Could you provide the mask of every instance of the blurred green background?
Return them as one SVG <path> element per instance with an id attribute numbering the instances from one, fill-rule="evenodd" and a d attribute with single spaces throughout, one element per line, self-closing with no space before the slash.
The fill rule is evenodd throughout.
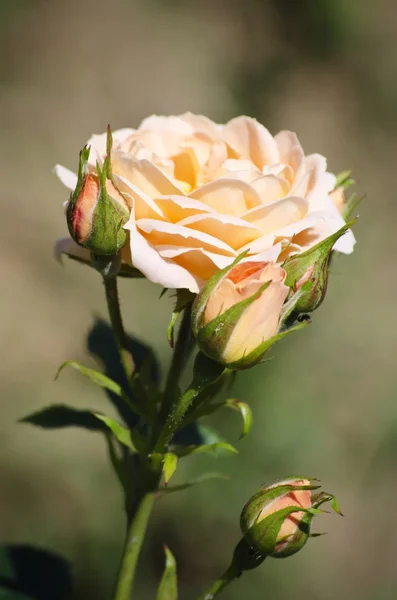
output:
<path id="1" fill-rule="evenodd" d="M 68 195 L 51 171 L 57 161 L 75 170 L 78 152 L 93 131 L 136 125 L 150 113 L 177 114 L 190 109 L 221 122 L 243 112 L 259 118 L 274 134 L 281 129 L 296 130 L 306 152 L 320 152 L 329 158 L 330 171 L 353 169 L 359 192 L 367 194 L 355 232 L 359 242 L 353 256 L 336 260 L 326 302 L 314 316 L 313 325 L 273 349 L 274 360 L 239 376 L 233 395 L 249 402 L 254 410 L 253 432 L 238 445 L 241 454 L 229 459 L 193 458 L 184 462 L 175 477 L 181 483 L 194 471 L 216 470 L 232 476 L 229 481 L 213 481 L 161 501 L 157 506 L 143 554 L 135 597 L 144 600 L 153 599 L 162 568 L 162 542 L 166 542 L 177 557 L 182 600 L 192 598 L 226 567 L 239 533 L 238 514 L 249 496 L 262 484 L 295 472 L 321 477 L 326 489 L 337 494 L 346 517 L 327 516 L 316 521 L 318 531 L 329 531 L 288 561 L 270 560 L 225 591 L 224 600 L 289 598 L 387 600 L 397 597 L 397 521 L 394 510 L 397 487 L 396 329 L 392 318 L 397 291 L 395 229 L 397 215 L 394 178 L 397 155 L 397 4 L 392 0 L 168 0 L 0 0 L 0 93 L 2 208 L 0 223 L 1 309 L 0 543 L 31 544 L 70 559 L 75 591 L 70 592 L 56 578 L 35 597 L 39 600 L 108 598 L 119 560 L 124 530 L 121 494 L 111 474 L 103 437 L 78 430 L 47 432 L 16 423 L 23 416 L 53 402 L 111 412 L 107 398 L 74 372 L 65 372 L 57 383 L 52 380 L 60 362 L 72 358 L 95 366 L 86 349 L 86 336 L 97 317 L 106 318 L 102 286 L 95 272 L 66 260 L 63 269 L 53 258 L 53 241 L 67 233 L 61 204 Z M 165 335 L 171 304 L 169 299 L 158 300 L 160 289 L 146 281 L 124 281 L 120 286 L 128 330 L 156 349 L 162 366 L 171 358 Z M 234 444 L 239 433 L 237 416 L 224 412 L 210 421 Z M 15 597 L 0 590 L 1 600 Z M 59 597 L 51 585 L 63 590 Z"/>

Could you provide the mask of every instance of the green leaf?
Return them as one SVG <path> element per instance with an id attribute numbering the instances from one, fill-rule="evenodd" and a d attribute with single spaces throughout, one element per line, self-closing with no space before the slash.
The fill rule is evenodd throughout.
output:
<path id="1" fill-rule="evenodd" d="M 139 415 L 143 414 L 138 409 L 131 401 L 125 393 L 120 385 L 105 375 L 95 370 L 82 365 L 76 361 L 65 361 L 59 368 L 54 379 L 57 380 L 62 370 L 66 367 L 70 367 L 78 371 L 92 382 L 122 398 L 132 412 Z"/>
<path id="2" fill-rule="evenodd" d="M 177 600 L 178 594 L 177 589 L 177 585 L 176 562 L 174 557 L 168 547 L 164 545 L 165 559 L 165 565 L 161 581 L 157 593 L 156 600 Z"/>
<path id="3" fill-rule="evenodd" d="M 218 442 L 213 444 L 203 445 L 194 445 L 177 447 L 172 450 L 178 457 L 182 457 L 199 454 L 208 453 L 218 457 L 229 454 L 235 454 L 239 451 L 230 444 L 226 442 Z"/>
<path id="4" fill-rule="evenodd" d="M 133 442 L 131 432 L 130 430 L 122 426 L 113 419 L 104 415 L 96 413 L 95 417 L 104 423 L 114 435 L 120 443 L 132 450 L 137 452 L 137 449 Z"/>
<path id="5" fill-rule="evenodd" d="M 243 429 L 239 439 L 241 439 L 246 436 L 249 432 L 251 428 L 252 424 L 252 412 L 250 407 L 247 403 L 240 401 L 236 399 L 228 399 L 224 404 L 225 407 L 230 408 L 240 413 L 243 421 Z"/>
<path id="6" fill-rule="evenodd" d="M 126 466 L 123 455 L 118 453 L 118 450 L 120 450 L 120 446 L 115 438 L 110 433 L 106 437 L 107 444 L 108 450 L 108 454 L 113 468 L 121 485 L 124 490 L 126 489 L 127 481 L 128 474 L 127 473 Z"/>
<path id="7" fill-rule="evenodd" d="M 93 369 L 87 367 L 81 364 L 76 361 L 64 361 L 59 368 L 54 379 L 57 380 L 62 370 L 67 367 L 70 367 L 77 370 L 83 375 L 87 377 L 94 383 L 114 393 L 119 396 L 123 395 L 123 391 L 120 385 L 105 375 Z"/>
<path id="8" fill-rule="evenodd" d="M 186 289 L 177 289 L 176 292 L 176 301 L 174 309 L 172 313 L 171 320 L 168 326 L 167 331 L 167 339 L 172 349 L 174 346 L 174 334 L 175 326 L 180 314 L 186 307 L 190 302 L 192 302 L 195 296 L 193 293 Z"/>
<path id="9" fill-rule="evenodd" d="M 168 483 L 175 471 L 177 466 L 178 458 L 176 454 L 169 452 L 167 452 L 164 456 L 163 470 L 164 476 L 164 482 L 167 487 Z"/>
<path id="10" fill-rule="evenodd" d="M 159 493 L 171 493 L 185 490 L 196 485 L 215 479 L 223 479 L 225 480 L 230 478 L 225 475 L 218 473 L 208 473 L 182 484 L 160 488 Z"/>
<path id="11" fill-rule="evenodd" d="M 104 426 L 98 420 L 90 410 L 80 410 L 63 405 L 52 405 L 22 418 L 19 422 L 26 423 L 47 429 L 55 429 L 71 427 L 78 427 L 94 431 L 105 431 Z"/>

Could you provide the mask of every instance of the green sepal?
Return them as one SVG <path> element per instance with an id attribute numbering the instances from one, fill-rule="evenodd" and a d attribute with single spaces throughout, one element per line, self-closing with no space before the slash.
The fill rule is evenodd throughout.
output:
<path id="1" fill-rule="evenodd" d="M 240 526 L 243 534 L 247 534 L 250 529 L 254 526 L 263 510 L 276 500 L 280 499 L 292 492 L 304 490 L 314 490 L 319 489 L 320 486 L 316 485 L 301 485 L 299 486 L 290 484 L 287 482 L 305 479 L 300 477 L 291 477 L 276 485 L 261 488 L 255 493 L 243 508 L 240 519 Z"/>
<path id="2" fill-rule="evenodd" d="M 339 188 L 343 188 L 344 190 L 351 186 L 355 184 L 356 182 L 351 176 L 352 171 L 351 170 L 347 170 L 340 173 L 336 176 L 336 181 L 334 191 Z"/>
<path id="3" fill-rule="evenodd" d="M 218 479 L 228 480 L 230 478 L 224 474 L 213 472 L 215 473 L 208 473 L 189 481 L 182 484 L 171 486 L 163 487 L 159 489 L 158 493 L 172 493 L 186 490 L 194 486 L 211 480 Z"/>
<path id="4" fill-rule="evenodd" d="M 354 193 L 346 200 L 342 213 L 343 218 L 346 220 L 350 219 L 352 215 L 360 203 L 364 200 L 366 196 L 365 194 L 359 197 L 358 194 Z"/>
<path id="5" fill-rule="evenodd" d="M 163 466 L 164 482 L 165 486 L 167 486 L 169 482 L 177 467 L 178 457 L 176 453 L 167 452 L 164 456 Z"/>
<path id="6" fill-rule="evenodd" d="M 178 595 L 177 586 L 176 561 L 173 555 L 169 549 L 166 545 L 164 545 L 165 559 L 165 565 L 162 577 L 157 593 L 156 600 L 177 600 Z"/>
<path id="7" fill-rule="evenodd" d="M 196 337 L 201 328 L 205 309 L 210 296 L 215 291 L 222 281 L 235 266 L 248 254 L 248 250 L 239 255 L 230 265 L 219 271 L 209 279 L 205 286 L 200 291 L 193 302 L 192 311 L 192 327 L 193 333 Z"/>
<path id="8" fill-rule="evenodd" d="M 247 541 L 261 552 L 270 556 L 282 558 L 295 553 L 303 547 L 307 540 L 310 532 L 310 526 L 313 515 L 310 509 L 306 509 L 300 506 L 289 506 L 273 513 L 253 525 L 245 534 Z M 285 520 L 292 514 L 304 512 L 311 517 L 304 522 L 302 519 L 297 527 L 296 531 L 292 536 L 279 540 L 277 539 L 281 528 Z M 276 550 L 276 546 L 289 538 L 287 546 L 278 552 Z"/>
<path id="9" fill-rule="evenodd" d="M 265 289 L 272 283 L 270 281 L 264 283 L 257 291 L 249 297 L 235 304 L 220 315 L 202 327 L 198 332 L 196 336 L 197 343 L 200 349 L 208 356 L 214 360 L 231 368 L 237 368 L 232 365 L 238 364 L 239 360 L 234 363 L 224 363 L 222 355 L 237 324 L 245 312 L 254 301 L 258 299 Z"/>
<path id="10" fill-rule="evenodd" d="M 352 220 L 341 228 L 336 232 L 306 251 L 300 254 L 294 255 L 286 260 L 282 266 L 288 274 L 284 283 L 294 291 L 300 279 L 309 273 L 308 281 L 305 284 L 305 292 L 297 301 L 293 309 L 295 313 L 304 313 L 311 312 L 317 309 L 324 299 L 326 293 L 328 280 L 328 266 L 332 249 L 337 240 L 354 224 L 355 220 Z"/>
<path id="11" fill-rule="evenodd" d="M 174 334 L 175 326 L 179 316 L 189 303 L 192 302 L 195 296 L 193 293 L 186 289 L 176 289 L 176 299 L 175 306 L 173 310 L 170 322 L 167 329 L 167 339 L 169 344 L 173 349 L 174 345 Z"/>
<path id="12" fill-rule="evenodd" d="M 217 457 L 226 455 L 231 454 L 235 454 L 239 451 L 233 446 L 227 442 L 217 442 L 212 444 L 206 444 L 183 446 L 177 446 L 173 447 L 173 453 L 180 458 L 193 455 L 207 453 Z"/>
<path id="13" fill-rule="evenodd" d="M 328 501 L 330 505 L 335 512 L 341 516 L 344 516 L 341 510 L 338 502 L 335 495 L 325 492 L 320 492 L 320 493 L 312 496 L 313 507 L 317 508 Z"/>
<path id="14" fill-rule="evenodd" d="M 71 193 L 69 202 L 67 210 L 75 205 L 77 199 L 82 189 L 84 179 L 87 173 L 87 166 L 89 158 L 90 152 L 90 147 L 86 145 L 79 153 L 79 158 L 78 177 L 76 186 L 75 190 Z"/>

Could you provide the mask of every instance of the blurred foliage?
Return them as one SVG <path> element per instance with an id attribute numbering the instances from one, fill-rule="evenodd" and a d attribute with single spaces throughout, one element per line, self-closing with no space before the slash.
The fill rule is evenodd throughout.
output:
<path id="1" fill-rule="evenodd" d="M 273 350 L 274 360 L 239 376 L 231 394 L 253 405 L 253 431 L 238 443 L 241 424 L 228 410 L 203 420 L 241 450 L 237 457 L 196 456 L 181 463 L 174 480 L 177 485 L 208 470 L 222 471 L 230 480 L 215 480 L 159 500 L 142 560 L 136 596 L 143 600 L 155 597 L 164 566 L 163 542 L 176 557 L 182 600 L 193 597 L 224 569 L 239 535 L 238 514 L 250 495 L 263 483 L 297 471 L 317 476 L 339 497 L 346 519 L 323 523 L 330 535 L 315 540 L 289 561 L 272 561 L 245 577 L 224 593 L 225 600 L 271 597 L 275 600 L 290 598 L 393 600 L 397 584 L 395 565 L 397 526 L 391 512 L 397 487 L 395 474 L 397 421 L 395 352 L 397 333 L 390 324 L 397 284 L 394 274 L 396 205 L 393 181 L 396 144 L 397 9 L 394 0 L 278 0 L 214 1 L 114 0 L 111 9 L 105 0 L 4 0 L 0 2 L 1 96 L 2 218 L 0 222 L 0 257 L 3 276 L 1 336 L 3 350 L 1 368 L 0 542 L 9 549 L 30 544 L 68 559 L 75 588 L 69 599 L 108 598 L 117 567 L 124 529 L 121 495 L 110 471 L 103 437 L 73 429 L 53 433 L 16 424 L 19 419 L 49 403 L 72 405 L 76 410 L 89 406 L 108 414 L 115 402 L 71 371 L 55 384 L 52 379 L 60 363 L 71 358 L 96 368 L 92 354 L 106 367 L 106 374 L 118 380 L 100 281 L 96 274 L 68 260 L 61 269 L 50 254 L 54 239 L 66 234 L 61 205 L 67 194 L 50 173 L 55 161 L 74 169 L 77 153 L 91 133 L 137 123 L 149 113 L 202 112 L 222 122 L 243 111 L 257 117 L 274 132 L 283 127 L 297 131 L 305 149 L 327 155 L 332 172 L 350 168 L 369 198 L 359 207 L 363 215 L 354 230 L 360 242 L 352 258 L 335 261 L 327 298 L 308 329 Z M 160 289 L 144 280 L 121 282 L 123 306 L 129 331 L 141 342 L 144 354 L 152 344 L 159 358 L 159 377 L 171 355 L 165 335 L 173 304 L 168 298 L 158 299 Z M 32 589 L 6 580 L 2 570 L 0 598 L 9 598 L 12 590 L 24 598 Z M 67 571 L 57 571 L 45 582 L 55 591 Z"/>

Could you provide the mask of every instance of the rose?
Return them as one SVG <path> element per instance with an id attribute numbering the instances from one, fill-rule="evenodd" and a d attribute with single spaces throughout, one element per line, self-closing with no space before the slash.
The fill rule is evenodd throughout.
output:
<path id="1" fill-rule="evenodd" d="M 303 252 L 339 229 L 345 222 L 330 197 L 336 181 L 335 176 L 327 172 L 325 158 L 317 154 L 305 156 L 295 133 L 284 131 L 274 137 L 256 121 L 244 116 L 231 120 L 225 125 L 218 125 L 203 116 L 186 114 L 179 117 L 148 117 L 137 130 L 127 129 L 115 131 L 111 160 L 114 182 L 128 204 L 131 216 L 125 227 L 129 232 L 129 244 L 123 248 L 123 260 L 140 270 L 149 279 L 168 288 L 187 288 L 196 293 L 212 275 L 232 262 L 241 253 L 247 249 L 246 262 L 283 262 L 289 255 Z M 96 159 L 101 164 L 105 157 L 106 134 L 91 137 L 90 165 L 93 171 Z M 72 191 L 76 186 L 76 175 L 59 165 L 56 173 Z M 336 250 L 350 254 L 354 244 L 353 234 L 348 232 L 335 245 Z M 71 243 L 67 242 L 67 251 L 74 252 Z"/>
<path id="2" fill-rule="evenodd" d="M 261 488 L 247 503 L 241 513 L 240 523 L 242 532 L 249 545 L 261 554 L 279 558 L 290 556 L 300 550 L 305 544 L 309 538 L 312 519 L 319 512 L 318 507 L 325 502 L 330 502 L 335 511 L 341 513 L 333 495 L 322 492 L 313 495 L 312 490 L 319 488 L 318 484 L 312 486 L 310 481 L 302 477 L 292 477 Z"/>
<path id="3" fill-rule="evenodd" d="M 223 277 L 215 276 L 205 285 L 195 299 L 192 312 L 192 327 L 199 347 L 207 356 L 231 368 L 245 368 L 260 362 L 265 352 L 274 342 L 279 331 L 283 307 L 290 290 L 284 283 L 287 274 L 283 268 L 276 264 L 253 262 L 241 262 L 225 272 Z"/>

